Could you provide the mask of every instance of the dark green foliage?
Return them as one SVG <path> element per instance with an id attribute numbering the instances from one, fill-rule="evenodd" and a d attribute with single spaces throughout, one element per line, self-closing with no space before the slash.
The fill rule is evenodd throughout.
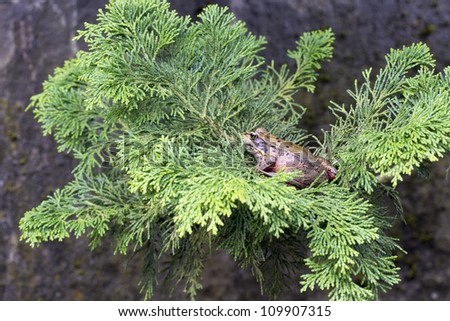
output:
<path id="1" fill-rule="evenodd" d="M 272 62 L 267 65 L 259 54 L 266 41 L 250 34 L 244 25 L 225 9 L 214 6 L 207 7 L 194 23 L 170 10 L 168 2 L 156 0 L 114 0 L 99 14 L 97 25 L 88 24 L 80 34 L 89 45 L 89 52 L 81 52 L 45 82 L 43 93 L 33 97 L 31 105 L 46 134 L 53 134 L 61 151 L 71 152 L 80 162 L 74 170 L 74 180 L 24 216 L 21 221 L 22 239 L 34 246 L 44 242 L 87 234 L 94 249 L 105 237 L 114 240 L 116 252 L 143 255 L 145 262 L 142 286 L 147 298 L 152 296 L 157 273 L 165 273 L 165 287 L 171 289 L 180 283 L 192 299 L 200 288 L 204 262 L 211 250 L 223 249 L 244 268 L 251 269 L 264 292 L 274 299 L 298 277 L 301 269 L 308 268 L 309 272 L 301 276 L 301 290 L 327 289 L 332 300 L 363 300 L 377 298 L 379 290 L 386 290 L 399 281 L 395 264 L 396 241 L 385 235 L 391 221 L 380 199 L 385 195 L 393 197 L 399 210 L 402 206 L 394 189 L 379 183 L 392 180 L 394 184 L 426 161 L 435 161 L 450 149 L 449 72 L 434 75 L 432 68 L 434 63 L 427 46 L 420 44 L 393 51 L 386 57 L 387 63 L 372 82 L 369 71 L 364 72 L 365 82 L 349 94 L 355 99 L 355 106 L 332 106 L 338 120 L 316 152 L 339 166 L 339 177 L 332 183 L 298 190 L 285 184 L 294 174 L 280 173 L 269 179 L 256 173 L 254 159 L 242 149 L 241 133 L 259 127 L 267 127 L 272 133 L 298 143 L 304 141 L 306 134 L 295 127 L 305 109 L 294 102 L 293 95 L 301 89 L 313 91 L 320 63 L 331 58 L 334 36 L 330 30 L 306 32 L 287 55 L 296 61 L 296 71 L 291 71 L 284 65 L 279 68 Z"/>

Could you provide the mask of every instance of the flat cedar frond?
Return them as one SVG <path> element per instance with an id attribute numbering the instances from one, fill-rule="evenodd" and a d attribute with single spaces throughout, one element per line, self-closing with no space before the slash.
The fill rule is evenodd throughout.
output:
<path id="1" fill-rule="evenodd" d="M 295 102 L 294 95 L 300 90 L 313 91 L 320 65 L 331 58 L 334 36 L 331 30 L 314 31 L 303 34 L 288 55 L 296 64 L 295 71 L 270 61 L 266 66 L 262 53 L 266 39 L 254 35 L 224 7 L 207 6 L 195 23 L 169 9 L 169 2 L 161 0 L 111 0 L 94 24 L 87 24 L 77 37 L 87 42 L 88 51 L 81 51 L 44 82 L 43 92 L 32 97 L 31 106 L 46 135 L 51 133 L 59 145 L 59 151 L 72 153 L 80 161 L 74 172 L 74 180 L 24 215 L 20 222 L 21 238 L 32 246 L 48 241 L 59 241 L 71 236 L 88 235 L 93 249 L 106 237 L 115 241 L 115 253 L 144 255 L 142 290 L 151 299 L 158 274 L 162 270 L 169 292 L 180 283 L 189 297 L 194 298 L 201 285 L 204 262 L 212 250 L 224 250 L 244 268 L 251 269 L 263 292 L 274 299 L 288 288 L 306 266 L 310 271 L 301 275 L 301 291 L 318 288 L 329 292 L 330 300 L 364 300 L 377 298 L 380 290 L 385 291 L 399 282 L 394 252 L 399 250 L 396 240 L 384 235 L 391 222 L 380 200 L 385 195 L 392 196 L 401 211 L 401 204 L 394 189 L 381 184 L 386 178 L 395 184 L 425 163 L 435 161 L 450 150 L 450 73 L 448 67 L 441 75 L 434 72 L 434 61 L 427 45 L 418 44 L 391 51 L 386 57 L 386 66 L 375 75 L 370 68 L 363 72 L 364 81 L 348 92 L 355 101 L 353 106 L 331 105 L 337 119 L 316 152 L 327 157 L 338 169 L 338 178 L 332 182 L 297 190 L 285 183 L 304 172 L 278 173 L 270 179 L 255 173 L 255 161 L 244 152 L 241 134 L 263 126 L 272 133 L 296 143 L 304 142 L 308 134 L 296 127 L 306 109 Z"/>
<path id="2" fill-rule="evenodd" d="M 349 93 L 355 101 L 355 105 L 348 108 L 335 104 L 331 107 L 338 119 L 331 131 L 326 133 L 326 139 L 329 143 L 328 149 L 332 150 L 338 159 L 341 178 L 344 184 L 350 184 L 367 192 L 372 192 L 377 183 L 377 177 L 388 177 L 395 187 L 404 175 L 409 175 L 424 163 L 436 161 L 450 150 L 450 117 L 448 101 L 450 97 L 449 80 L 445 73 L 441 74 L 433 73 L 434 61 L 428 47 L 423 44 L 415 44 L 400 50 L 392 50 L 386 57 L 386 67 L 380 70 L 372 82 L 371 77 L 371 68 L 362 73 L 365 80 L 361 85 L 355 84 L 355 89 Z"/>

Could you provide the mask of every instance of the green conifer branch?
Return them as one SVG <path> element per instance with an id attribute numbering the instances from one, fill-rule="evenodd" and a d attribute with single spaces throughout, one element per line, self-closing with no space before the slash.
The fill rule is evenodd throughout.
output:
<path id="1" fill-rule="evenodd" d="M 339 156 L 340 174 L 342 181 L 371 193 L 375 186 L 388 180 L 395 186 L 401 180 L 403 175 L 409 175 L 424 163 L 436 161 L 449 151 L 450 142 L 449 135 L 450 117 L 448 111 L 449 85 L 447 72 L 440 74 L 433 73 L 434 61 L 428 47 L 423 44 L 416 44 L 399 50 L 392 50 L 386 57 L 386 67 L 377 74 L 374 81 L 371 80 L 371 68 L 363 72 L 364 81 L 362 85 L 355 84 L 355 91 L 348 91 L 355 101 L 355 106 L 346 107 L 333 104 L 331 108 L 337 117 L 337 121 L 330 132 L 326 133 L 326 141 L 331 145 L 327 148 Z"/>
<path id="2" fill-rule="evenodd" d="M 113 0 L 99 13 L 97 24 L 87 24 L 77 37 L 87 42 L 90 51 L 79 53 L 45 82 L 43 92 L 33 97 L 30 105 L 46 134 L 52 134 L 62 151 L 72 153 L 80 161 L 74 172 L 74 180 L 24 215 L 20 222 L 23 240 L 34 246 L 46 241 L 62 240 L 70 236 L 88 235 L 92 249 L 107 237 L 115 242 L 115 253 L 144 255 L 142 288 L 146 298 L 152 297 L 158 273 L 165 274 L 164 286 L 171 289 L 181 283 L 187 295 L 194 298 L 201 285 L 204 262 L 212 250 L 224 250 L 244 268 L 251 269 L 263 292 L 275 299 L 307 266 L 309 272 L 301 276 L 301 290 L 319 289 L 328 291 L 331 299 L 344 300 L 373 299 L 400 281 L 394 255 L 400 249 L 395 240 L 385 235 L 391 222 L 379 195 L 392 196 L 399 211 L 402 207 L 394 188 L 380 184 L 383 177 L 388 177 L 394 184 L 426 162 L 435 161 L 450 150 L 448 108 L 450 80 L 449 68 L 437 75 L 433 70 L 434 62 L 428 48 L 423 43 L 391 51 L 386 57 L 386 67 L 373 77 L 370 69 L 363 73 L 364 81 L 348 93 L 355 101 L 354 106 L 331 105 L 338 120 L 326 134 L 318 152 L 333 161 L 339 169 L 339 178 L 332 183 L 297 190 L 285 183 L 301 173 L 279 173 L 270 179 L 256 173 L 254 159 L 243 151 L 241 133 L 265 126 L 274 134 L 297 143 L 303 142 L 307 135 L 296 126 L 305 110 L 293 100 L 297 90 L 313 91 L 320 63 L 331 58 L 334 36 L 330 30 L 304 33 L 288 56 L 295 60 L 297 69 L 292 71 L 284 64 L 278 69 L 272 61 L 266 66 L 260 52 L 267 41 L 249 33 L 245 26 L 224 8 L 209 6 L 200 15 L 196 23 L 169 10 L 169 2 L 160 0 Z"/>
<path id="3" fill-rule="evenodd" d="M 317 79 L 317 72 L 321 67 L 320 62 L 327 61 L 332 58 L 333 49 L 334 35 L 330 28 L 323 31 L 314 31 L 309 33 L 305 33 L 296 43 L 296 49 L 292 51 L 288 51 L 288 56 L 296 61 L 296 72 L 293 79 L 295 80 L 296 86 L 296 91 L 299 88 L 305 88 L 308 92 L 313 92 L 315 87 L 314 83 Z"/>

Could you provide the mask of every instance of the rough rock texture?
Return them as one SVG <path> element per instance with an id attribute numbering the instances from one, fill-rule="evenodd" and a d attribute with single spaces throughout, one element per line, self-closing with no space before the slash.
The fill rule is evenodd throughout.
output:
<path id="1" fill-rule="evenodd" d="M 34 250 L 19 240 L 18 221 L 25 211 L 37 205 L 50 193 L 71 179 L 70 169 L 75 165 L 69 156 L 58 154 L 52 138 L 44 137 L 31 112 L 24 112 L 30 96 L 42 90 L 41 84 L 54 69 L 75 54 L 84 45 L 70 41 L 84 21 L 93 21 L 98 8 L 103 6 L 106 0 L 23 0 L 19 1 L 0 1 L 0 113 L 0 300 L 56 300 L 60 299 L 111 300 L 141 299 L 138 285 L 140 270 L 140 261 L 113 254 L 109 242 L 91 253 L 85 239 L 70 239 L 60 243 L 47 243 Z M 301 0 L 226 0 L 218 1 L 196 0 L 172 0 L 172 6 L 182 14 L 197 14 L 208 3 L 228 4 L 239 18 L 246 21 L 251 32 L 267 36 L 269 43 L 265 55 L 279 63 L 287 62 L 286 49 L 293 48 L 295 41 L 302 32 L 331 26 L 336 34 L 335 57 L 322 71 L 316 95 L 300 94 L 299 99 L 303 105 L 310 107 L 302 125 L 318 133 L 317 122 L 323 127 L 334 120 L 326 109 L 329 99 L 345 103 L 348 99 L 344 91 L 353 86 L 353 79 L 360 77 L 361 70 L 370 66 L 376 69 L 383 64 L 383 56 L 392 47 L 398 47 L 420 41 L 426 42 L 435 54 L 439 69 L 450 64 L 448 35 L 450 31 L 450 2 L 442 0 L 417 1 Z M 381 298 L 388 300 L 450 300 L 450 182 L 444 178 L 450 162 L 448 158 L 433 166 L 431 177 L 426 182 L 415 176 L 401 184 L 400 191 L 404 200 L 406 224 L 399 219 L 393 233 L 401 239 L 402 246 L 408 251 L 399 261 L 403 282 Z M 204 280 L 204 289 L 197 299 L 262 299 L 259 288 L 248 271 L 239 270 L 234 262 L 222 253 L 214 253 L 208 262 Z M 282 299 L 324 299 L 322 294 L 299 295 L 296 283 L 289 289 Z M 162 290 L 158 289 L 154 299 L 163 299 Z M 182 293 L 176 292 L 173 298 L 182 299 Z"/>

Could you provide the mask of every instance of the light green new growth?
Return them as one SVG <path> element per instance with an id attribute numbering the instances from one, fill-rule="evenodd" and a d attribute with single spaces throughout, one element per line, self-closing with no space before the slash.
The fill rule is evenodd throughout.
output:
<path id="1" fill-rule="evenodd" d="M 374 81 L 370 80 L 372 69 L 363 71 L 364 82 L 359 86 L 355 81 L 355 90 L 348 92 L 355 101 L 355 105 L 348 107 L 333 104 L 332 109 L 337 117 L 337 121 L 325 138 L 329 149 L 339 157 L 339 167 L 342 181 L 357 188 L 372 192 L 377 183 L 376 175 L 383 177 L 389 177 L 395 187 L 398 182 L 402 180 L 402 175 L 409 175 L 423 164 L 429 162 L 435 162 L 450 150 L 450 114 L 449 110 L 450 88 L 450 67 L 441 74 L 435 74 L 433 70 L 435 63 L 428 47 L 423 44 L 416 44 L 399 50 L 392 50 L 386 57 L 386 67 L 376 75 Z"/>
<path id="2" fill-rule="evenodd" d="M 450 69 L 441 74 L 433 73 L 434 62 L 426 45 L 419 44 L 392 51 L 386 58 L 386 65 L 372 80 L 370 70 L 364 72 L 364 81 L 350 93 L 356 104 L 348 107 L 335 104 L 331 107 L 337 118 L 317 152 L 331 161 L 339 170 L 338 178 L 331 183 L 298 190 L 285 184 L 295 174 L 281 173 L 269 179 L 256 173 L 254 159 L 242 149 L 241 133 L 264 126 L 274 134 L 301 144 L 307 135 L 296 127 L 305 109 L 294 102 L 294 94 L 301 89 L 313 91 L 320 63 L 331 58 L 334 36 L 330 30 L 306 32 L 287 55 L 297 63 L 294 71 L 271 62 L 267 65 L 260 54 L 266 41 L 249 33 L 245 26 L 224 8 L 209 6 L 199 15 L 197 23 L 170 10 L 168 2 L 157 0 L 114 0 L 100 13 L 96 24 L 88 24 L 78 36 L 87 42 L 90 51 L 81 51 L 45 82 L 43 92 L 33 97 L 30 105 L 46 134 L 52 134 L 62 151 L 72 153 L 80 162 L 74 170 L 74 180 L 24 215 L 20 223 L 23 239 L 34 247 L 45 241 L 61 240 L 70 236 L 88 235 L 92 249 L 106 238 L 115 241 L 115 251 L 124 254 L 136 252 L 143 254 L 145 259 L 142 287 L 147 299 L 151 297 L 158 273 L 164 273 L 165 286 L 173 288 L 180 283 L 192 299 L 201 287 L 204 262 L 212 250 L 223 249 L 244 268 L 251 269 L 263 292 L 274 299 L 300 276 L 301 291 L 318 289 L 328 291 L 331 300 L 369 300 L 399 282 L 395 260 L 399 248 L 395 240 L 383 234 L 390 226 L 390 218 L 382 202 L 383 195 L 395 195 L 395 190 L 379 183 L 387 176 L 394 184 L 426 162 L 435 161 L 450 149 L 450 118 L 449 107 Z"/>

